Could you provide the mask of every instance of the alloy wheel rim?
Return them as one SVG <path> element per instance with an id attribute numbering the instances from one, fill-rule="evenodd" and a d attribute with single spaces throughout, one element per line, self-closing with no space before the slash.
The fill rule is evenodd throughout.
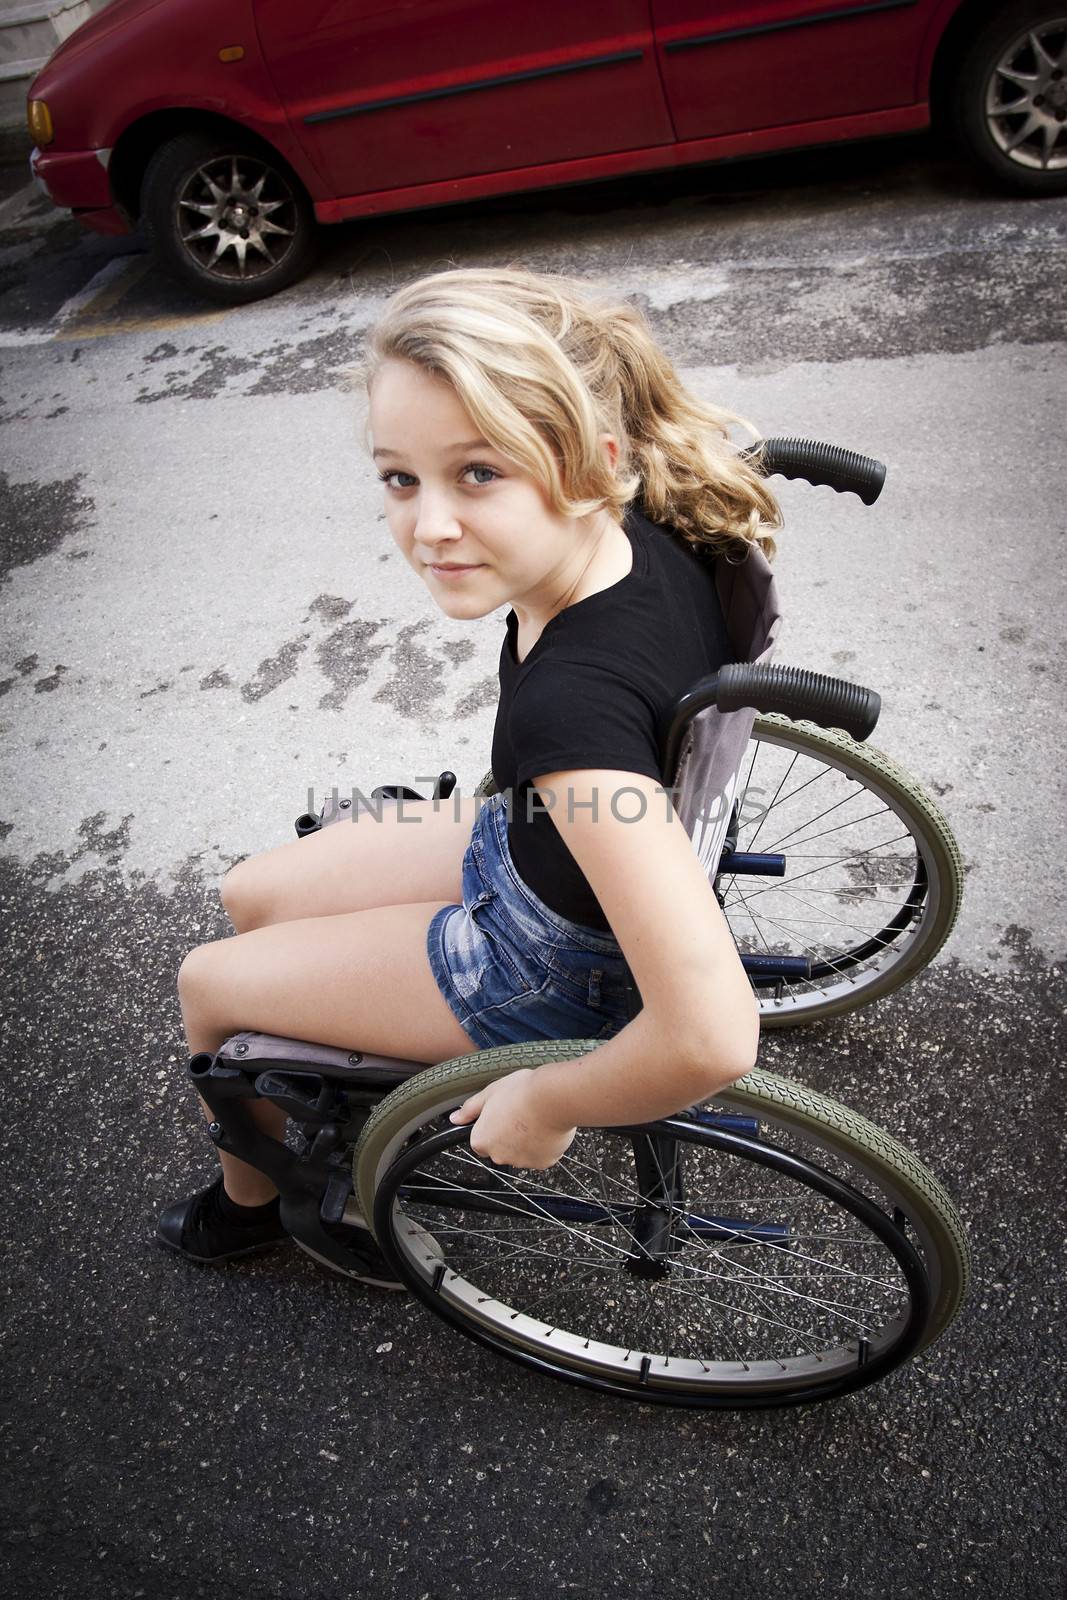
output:
<path id="1" fill-rule="evenodd" d="M 1018 35 L 1002 54 L 990 73 L 985 96 L 985 114 L 989 133 L 995 145 L 1014 164 L 1034 171 L 1058 171 L 1067 168 L 1067 17 L 1057 17 Z"/>
<path id="2" fill-rule="evenodd" d="M 199 268 L 218 278 L 239 281 L 252 281 L 276 270 L 294 247 L 297 228 L 296 197 L 277 169 L 251 156 L 227 155 L 203 163 L 187 180 L 177 200 L 177 227 L 183 246 Z"/>

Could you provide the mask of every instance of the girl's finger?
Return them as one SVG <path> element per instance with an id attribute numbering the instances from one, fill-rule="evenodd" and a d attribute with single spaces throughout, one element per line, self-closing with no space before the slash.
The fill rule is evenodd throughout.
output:
<path id="1" fill-rule="evenodd" d="M 475 1120 L 481 1111 L 484 1098 L 482 1092 L 469 1098 L 451 1113 L 449 1120 L 458 1125 Z"/>

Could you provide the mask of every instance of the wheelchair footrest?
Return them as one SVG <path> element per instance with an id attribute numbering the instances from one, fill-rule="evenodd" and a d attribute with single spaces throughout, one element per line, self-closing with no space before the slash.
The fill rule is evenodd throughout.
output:
<path id="1" fill-rule="evenodd" d="M 353 1192 L 351 1166 L 346 1163 L 344 1167 L 334 1168 L 331 1172 L 321 1199 L 319 1215 L 322 1222 L 327 1225 L 338 1224 L 342 1222 L 347 1203 Z"/>

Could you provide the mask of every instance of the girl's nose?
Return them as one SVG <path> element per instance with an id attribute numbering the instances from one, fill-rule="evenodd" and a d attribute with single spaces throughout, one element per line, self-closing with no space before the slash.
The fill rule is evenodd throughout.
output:
<path id="1" fill-rule="evenodd" d="M 458 538 L 463 533 L 455 509 L 448 497 L 434 494 L 423 494 L 419 497 L 414 528 L 414 539 L 430 551 L 439 541 Z"/>

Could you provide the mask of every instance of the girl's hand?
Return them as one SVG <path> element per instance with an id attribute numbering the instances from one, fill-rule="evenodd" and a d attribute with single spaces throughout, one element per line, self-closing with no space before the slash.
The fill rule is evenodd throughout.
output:
<path id="1" fill-rule="evenodd" d="M 542 1171 L 558 1162 L 575 1138 L 577 1127 L 559 1128 L 546 1123 L 538 1108 L 534 1069 L 519 1069 L 490 1083 L 450 1114 L 450 1121 L 457 1125 L 474 1123 L 470 1135 L 470 1149 L 497 1164 Z"/>

